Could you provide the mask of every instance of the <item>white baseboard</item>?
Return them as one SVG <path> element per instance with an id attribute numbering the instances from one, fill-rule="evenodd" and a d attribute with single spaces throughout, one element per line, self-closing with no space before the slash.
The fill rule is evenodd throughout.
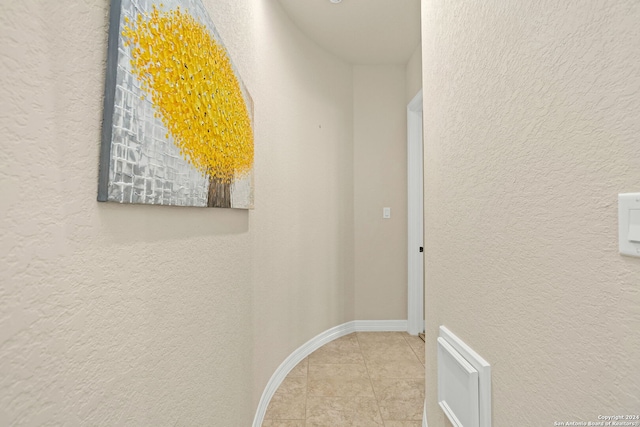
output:
<path id="1" fill-rule="evenodd" d="M 354 332 L 372 332 L 403 331 L 407 331 L 407 320 L 358 320 L 345 323 L 332 328 L 319 334 L 298 348 L 287 357 L 276 370 L 268 382 L 264 390 L 257 408 L 252 427 L 261 427 L 269 403 L 275 392 L 292 369 L 305 358 L 320 347 L 336 339 Z"/>
<path id="2" fill-rule="evenodd" d="M 427 420 L 426 402 L 426 399 L 425 399 L 423 411 L 422 422 L 422 427 L 428 427 Z"/>

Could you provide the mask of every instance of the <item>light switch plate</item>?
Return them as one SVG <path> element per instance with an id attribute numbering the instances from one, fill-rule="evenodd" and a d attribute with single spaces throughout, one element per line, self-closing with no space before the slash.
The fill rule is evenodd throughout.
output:
<path id="1" fill-rule="evenodd" d="M 391 208 L 389 207 L 384 207 L 383 210 L 383 217 L 384 219 L 388 219 L 391 218 Z"/>
<path id="2" fill-rule="evenodd" d="M 640 242 L 638 236 L 640 225 L 640 216 L 637 211 L 640 211 L 640 193 L 623 193 L 618 195 L 618 211 L 619 239 L 619 250 L 620 254 L 629 256 L 640 257 Z"/>

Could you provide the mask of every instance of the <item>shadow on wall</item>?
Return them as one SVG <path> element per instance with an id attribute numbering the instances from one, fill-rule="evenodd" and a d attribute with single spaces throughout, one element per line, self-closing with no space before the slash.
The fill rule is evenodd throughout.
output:
<path id="1" fill-rule="evenodd" d="M 120 243 L 141 241 L 146 242 L 169 240 L 185 240 L 193 237 L 235 235 L 247 233 L 249 228 L 249 210 L 165 206 L 131 205 L 112 203 L 98 203 L 98 211 L 101 223 L 106 235 L 110 236 L 114 242 Z"/>

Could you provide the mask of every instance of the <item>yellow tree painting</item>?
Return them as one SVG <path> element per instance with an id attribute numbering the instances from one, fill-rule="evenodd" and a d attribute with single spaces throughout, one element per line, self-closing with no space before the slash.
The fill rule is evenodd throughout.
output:
<path id="1" fill-rule="evenodd" d="M 194 206 L 252 208 L 253 199 L 253 174 L 254 144 L 252 124 L 252 101 L 200 0 L 165 1 L 158 3 L 142 0 L 118 0 L 112 2 L 111 26 L 118 20 L 116 67 L 112 110 L 109 98 L 109 56 L 108 62 L 99 200 L 126 203 L 143 203 Z M 112 46 L 113 31 L 110 35 L 110 54 Z"/>

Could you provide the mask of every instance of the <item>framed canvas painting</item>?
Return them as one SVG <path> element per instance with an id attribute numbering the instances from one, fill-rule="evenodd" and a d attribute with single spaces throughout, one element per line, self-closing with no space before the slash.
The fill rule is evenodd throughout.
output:
<path id="1" fill-rule="evenodd" d="M 112 0 L 111 6 L 98 193 L 98 200 L 122 203 L 233 208 L 249 209 L 253 207 L 253 171 L 254 149 L 252 100 L 201 0 Z"/>

